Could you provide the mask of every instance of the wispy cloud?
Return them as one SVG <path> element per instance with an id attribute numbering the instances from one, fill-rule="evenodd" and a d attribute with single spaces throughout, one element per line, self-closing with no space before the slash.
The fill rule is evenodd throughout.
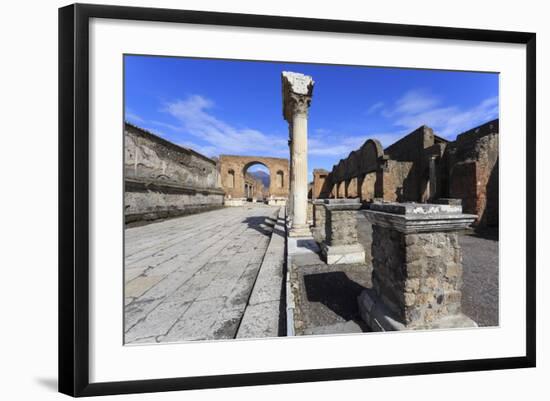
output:
<path id="1" fill-rule="evenodd" d="M 374 133 L 362 135 L 353 135 L 331 134 L 322 136 L 318 135 L 311 135 L 308 139 L 308 154 L 312 156 L 323 156 L 332 157 L 336 159 L 347 157 L 351 151 L 359 149 L 368 139 L 378 139 L 384 147 L 388 146 L 402 137 L 406 132 L 402 130 L 401 131 L 382 133 Z"/>
<path id="2" fill-rule="evenodd" d="M 313 136 L 308 138 L 308 154 L 314 156 L 327 156 L 338 157 L 338 158 L 346 156 L 353 150 L 360 147 L 365 142 L 366 138 L 365 136 L 338 137 L 330 136 L 326 138 L 322 138 L 318 136 Z"/>
<path id="3" fill-rule="evenodd" d="M 380 101 L 381 102 L 377 102 L 370 106 L 367 110 L 367 115 L 369 115 L 373 114 L 378 111 L 384 107 L 385 103 Z"/>
<path id="4" fill-rule="evenodd" d="M 415 114 L 427 111 L 437 106 L 441 103 L 441 99 L 435 96 L 426 90 L 422 89 L 417 89 L 405 93 L 401 98 L 397 100 L 393 114 Z"/>
<path id="5" fill-rule="evenodd" d="M 157 122 L 160 126 L 190 134 L 208 145 L 198 145 L 192 141 L 180 142 L 184 146 L 190 146 L 211 156 L 225 154 L 280 156 L 287 155 L 288 151 L 287 139 L 279 136 L 266 134 L 256 129 L 244 128 L 237 128 L 213 115 L 214 102 L 200 95 L 192 95 L 183 100 L 177 100 L 166 104 L 163 110 L 177 120 L 178 124 L 169 124 Z"/>
<path id="6" fill-rule="evenodd" d="M 392 121 L 393 125 L 408 132 L 422 125 L 427 125 L 435 129 L 438 134 L 444 137 L 451 137 L 485 122 L 498 117 L 498 96 L 485 99 L 478 104 L 470 108 L 466 108 L 455 105 L 444 104 L 443 99 L 426 90 L 417 89 L 407 92 L 402 96 L 390 107 L 382 109 L 380 113 L 384 117 Z"/>
<path id="7" fill-rule="evenodd" d="M 127 108 L 125 111 L 125 120 L 131 123 L 141 124 L 145 123 L 145 120 L 141 117 L 132 111 L 131 109 Z"/>

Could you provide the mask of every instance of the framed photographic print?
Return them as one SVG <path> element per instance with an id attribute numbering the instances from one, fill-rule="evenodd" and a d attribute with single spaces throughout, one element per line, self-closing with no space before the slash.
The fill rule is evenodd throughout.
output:
<path id="1" fill-rule="evenodd" d="M 74 396 L 162 391 L 531 367 L 535 366 L 535 33 L 223 13 L 78 4 L 59 9 L 59 211 L 59 391 Z"/>

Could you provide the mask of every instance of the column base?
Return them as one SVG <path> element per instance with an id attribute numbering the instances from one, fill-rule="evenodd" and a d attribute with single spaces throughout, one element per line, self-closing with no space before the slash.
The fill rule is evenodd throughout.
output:
<path id="1" fill-rule="evenodd" d="M 325 243 L 324 242 L 321 246 L 323 256 L 324 256 L 327 264 L 348 264 L 365 263 L 365 252 L 363 247 L 361 244 L 341 245 L 330 246 Z"/>
<path id="2" fill-rule="evenodd" d="M 446 316 L 429 323 L 421 325 L 405 325 L 396 319 L 372 289 L 367 289 L 362 292 L 358 298 L 359 311 L 362 318 L 372 331 L 392 331 L 415 330 L 445 329 L 454 328 L 473 328 L 478 327 L 477 323 L 465 315 L 461 313 Z"/>
<path id="3" fill-rule="evenodd" d="M 308 225 L 294 225 L 290 228 L 289 233 L 288 232 L 289 237 L 312 237 L 312 234 L 310 229 Z"/>

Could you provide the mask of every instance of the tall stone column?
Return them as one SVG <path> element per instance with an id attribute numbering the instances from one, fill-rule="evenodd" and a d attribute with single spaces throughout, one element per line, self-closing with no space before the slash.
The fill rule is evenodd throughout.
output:
<path id="1" fill-rule="evenodd" d="M 289 123 L 289 139 L 288 141 L 290 158 L 289 163 L 289 178 L 288 176 L 289 184 L 288 212 L 289 220 L 290 222 L 294 214 L 293 213 L 294 195 L 295 191 L 294 168 L 293 166 L 294 162 L 293 157 L 292 134 L 292 125 L 293 124 Z"/>
<path id="2" fill-rule="evenodd" d="M 290 126 L 291 138 L 291 174 L 290 181 L 291 185 L 292 223 L 289 235 L 295 237 L 308 237 L 312 235 L 307 223 L 308 191 L 307 168 L 307 133 L 308 111 L 311 100 L 314 82 L 310 76 L 292 72 L 282 72 L 283 98 L 283 116 Z"/>

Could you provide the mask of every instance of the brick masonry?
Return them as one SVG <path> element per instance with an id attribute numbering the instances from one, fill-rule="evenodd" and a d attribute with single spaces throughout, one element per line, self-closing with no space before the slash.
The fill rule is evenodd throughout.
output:
<path id="1" fill-rule="evenodd" d="M 497 119 L 465 132 L 457 136 L 456 140 L 451 142 L 436 135 L 432 129 L 426 126 L 420 127 L 385 149 L 375 140 L 367 140 L 360 149 L 352 151 L 346 158 L 339 161 L 328 174 L 314 174 L 313 187 L 318 198 L 359 198 L 364 202 L 371 202 L 375 199 L 402 202 L 433 202 L 440 198 L 457 198 L 462 200 L 465 212 L 479 215 L 475 223 L 479 226 L 498 226 L 498 148 L 499 120 Z"/>

